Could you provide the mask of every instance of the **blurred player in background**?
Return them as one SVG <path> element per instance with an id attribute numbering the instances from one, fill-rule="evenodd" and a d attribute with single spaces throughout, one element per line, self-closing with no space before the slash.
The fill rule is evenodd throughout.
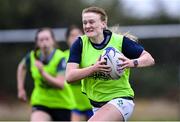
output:
<path id="1" fill-rule="evenodd" d="M 80 80 L 76 82 L 71 84 L 71 86 L 75 100 L 76 104 L 75 108 L 72 112 L 72 121 L 83 121 L 87 120 L 93 115 L 92 108 L 92 107 L 86 95 L 82 93 L 81 88 L 81 82 Z M 70 48 L 71 46 L 74 42 L 79 36 L 83 35 L 83 34 L 82 30 L 77 26 L 73 25 L 71 26 L 67 29 L 66 36 L 66 40 L 69 47 Z M 68 50 L 64 51 L 66 58 L 67 61 L 69 57 L 69 48 Z"/>
<path id="2" fill-rule="evenodd" d="M 31 121 L 48 121 L 52 120 L 57 121 L 69 121 L 71 117 L 71 110 L 74 106 L 73 100 L 72 97 L 73 97 L 72 92 L 69 86 L 65 80 L 64 73 L 66 64 L 63 52 L 60 50 L 56 48 L 56 43 L 53 31 L 49 28 L 42 28 L 37 31 L 35 38 L 35 50 L 33 50 L 25 56 L 21 62 L 19 63 L 17 71 L 17 81 L 18 97 L 20 100 L 27 101 L 27 99 L 26 92 L 24 87 L 25 83 L 25 78 L 27 69 L 30 68 L 30 70 L 32 77 L 34 81 L 34 88 L 31 97 L 32 112 L 31 115 Z"/>
<path id="3" fill-rule="evenodd" d="M 93 107 L 94 115 L 88 121 L 126 121 L 130 117 L 132 113 L 134 108 L 134 104 L 133 100 L 134 96 L 134 92 L 130 85 L 129 80 L 130 68 L 137 67 L 135 68 L 149 66 L 154 64 L 154 60 L 150 54 L 140 45 L 129 38 L 119 34 L 114 33 L 107 29 L 107 22 L 108 18 L 106 13 L 103 8 L 95 7 L 90 7 L 84 9 L 82 13 L 82 19 L 83 27 L 85 35 L 79 37 L 71 47 L 70 54 L 66 69 L 66 80 L 69 82 L 74 82 L 82 79 L 82 91 L 87 94 L 87 95 L 90 100 Z M 120 79 L 116 80 L 113 80 L 104 75 L 101 75 L 111 71 L 111 68 L 104 64 L 107 62 L 103 59 L 99 60 L 100 56 L 105 48 L 110 46 L 118 49 L 125 55 L 118 58 L 124 62 L 117 68 L 120 69 L 126 69 Z"/>

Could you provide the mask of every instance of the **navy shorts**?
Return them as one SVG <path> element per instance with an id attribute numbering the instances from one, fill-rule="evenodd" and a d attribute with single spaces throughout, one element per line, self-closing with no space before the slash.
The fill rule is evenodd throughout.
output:
<path id="1" fill-rule="evenodd" d="M 38 110 L 43 111 L 49 114 L 51 117 L 53 121 L 70 121 L 71 119 L 71 110 L 65 109 L 53 108 L 49 108 L 45 106 L 39 105 L 33 105 L 32 108 L 32 112 Z"/>

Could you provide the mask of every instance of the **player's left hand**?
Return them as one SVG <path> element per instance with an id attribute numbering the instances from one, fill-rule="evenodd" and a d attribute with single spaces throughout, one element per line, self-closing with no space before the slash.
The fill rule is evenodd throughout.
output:
<path id="1" fill-rule="evenodd" d="M 123 61 L 119 66 L 120 66 L 120 69 L 122 69 L 134 67 L 133 60 L 130 59 L 124 56 L 122 56 L 118 58 Z"/>

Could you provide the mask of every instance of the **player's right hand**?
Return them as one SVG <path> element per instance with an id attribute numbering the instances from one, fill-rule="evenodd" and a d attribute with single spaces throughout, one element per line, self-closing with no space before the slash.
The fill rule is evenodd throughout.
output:
<path id="1" fill-rule="evenodd" d="M 27 100 L 27 98 L 26 91 L 23 89 L 19 90 L 18 91 L 18 98 L 23 101 L 26 102 Z"/>
<path id="2" fill-rule="evenodd" d="M 103 57 L 102 59 L 100 55 L 100 57 L 94 65 L 93 64 L 95 72 L 106 72 L 106 73 L 111 71 L 111 66 L 110 68 L 107 64 L 106 66 L 106 61 Z"/>

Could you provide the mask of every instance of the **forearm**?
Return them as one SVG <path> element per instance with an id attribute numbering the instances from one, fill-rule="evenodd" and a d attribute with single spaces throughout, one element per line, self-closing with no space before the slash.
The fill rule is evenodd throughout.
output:
<path id="1" fill-rule="evenodd" d="M 85 68 L 79 69 L 80 68 L 76 69 L 71 69 L 67 67 L 66 74 L 66 78 L 67 82 L 74 82 L 82 79 L 89 76 L 93 73 L 95 72 L 93 66 L 90 66 Z"/>
<path id="2" fill-rule="evenodd" d="M 56 77 L 52 76 L 43 70 L 41 72 L 42 75 L 48 83 L 49 84 L 55 87 L 62 88 L 64 87 L 65 77 L 61 75 L 60 75 Z"/>
<path id="3" fill-rule="evenodd" d="M 21 64 L 18 66 L 17 73 L 17 89 L 20 90 L 24 90 L 25 79 L 26 73 L 26 69 L 23 64 Z"/>
<path id="4" fill-rule="evenodd" d="M 153 58 L 148 52 L 144 51 L 143 52 L 140 57 L 136 59 L 138 62 L 137 68 L 138 67 L 143 67 L 150 66 L 155 64 L 155 62 Z"/>

